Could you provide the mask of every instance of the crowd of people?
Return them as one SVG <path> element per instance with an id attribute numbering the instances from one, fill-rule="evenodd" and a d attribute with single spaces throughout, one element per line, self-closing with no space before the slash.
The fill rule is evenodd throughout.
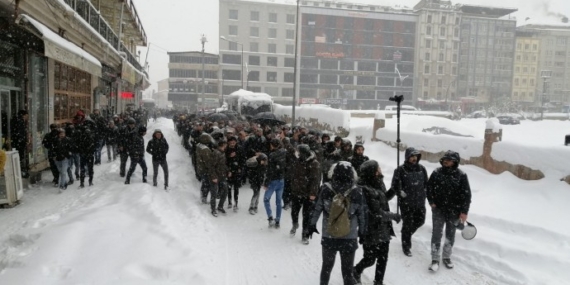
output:
<path id="1" fill-rule="evenodd" d="M 290 235 L 295 236 L 299 227 L 299 214 L 302 213 L 301 228 L 301 241 L 306 245 L 315 233 L 320 234 L 316 225 L 322 215 L 321 241 L 323 260 L 319 284 L 328 284 L 337 253 L 340 252 L 344 285 L 360 284 L 362 272 L 376 263 L 374 284 L 383 284 L 391 238 L 395 236 L 391 221 L 403 222 L 401 236 L 403 254 L 412 258 L 412 236 L 425 222 L 427 200 L 432 211 L 433 229 L 431 244 L 432 263 L 428 268 L 434 272 L 438 270 L 441 257 L 441 241 L 445 226 L 445 242 L 443 246 L 443 264 L 450 269 L 454 266 L 451 257 L 456 227 L 466 221 L 471 201 L 471 193 L 467 175 L 459 169 L 460 158 L 458 153 L 449 150 L 440 160 L 441 166 L 428 176 L 426 169 L 420 163 L 422 153 L 410 147 L 406 150 L 404 163 L 395 170 L 389 189 L 385 186 L 383 174 L 378 162 L 366 156 L 364 146 L 360 141 L 354 144 L 347 138 L 336 137 L 300 126 L 276 125 L 259 125 L 255 121 L 243 122 L 210 121 L 206 118 L 180 114 L 173 116 L 174 124 L 184 147 L 188 150 L 197 178 L 201 183 L 201 203 L 210 206 L 212 215 L 226 214 L 225 208 L 237 212 L 240 188 L 248 182 L 254 194 L 246 204 L 251 215 L 257 215 L 260 195 L 263 199 L 269 227 L 280 229 L 282 210 L 291 210 L 292 224 Z M 359 243 L 363 245 L 364 257 L 354 267 L 355 255 Z M 397 196 L 400 212 L 391 213 L 388 201 Z M 275 215 L 270 201 L 275 196 Z"/>

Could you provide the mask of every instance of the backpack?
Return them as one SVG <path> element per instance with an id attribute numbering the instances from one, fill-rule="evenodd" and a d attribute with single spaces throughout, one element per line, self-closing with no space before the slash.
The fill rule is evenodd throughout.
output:
<path id="1" fill-rule="evenodd" d="M 246 166 L 250 168 L 254 168 L 258 166 L 257 156 L 254 156 L 246 160 Z"/>
<path id="2" fill-rule="evenodd" d="M 350 220 L 350 193 L 357 187 L 353 187 L 343 193 L 342 192 L 338 193 L 334 191 L 330 183 L 325 183 L 330 190 L 335 194 L 333 197 L 329 211 L 329 217 L 327 223 L 327 232 L 333 237 L 338 238 L 343 237 L 349 234 L 351 229 Z"/>

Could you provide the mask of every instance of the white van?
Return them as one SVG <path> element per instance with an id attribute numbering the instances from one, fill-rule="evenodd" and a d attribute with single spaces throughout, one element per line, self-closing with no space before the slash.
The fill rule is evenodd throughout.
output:
<path id="1" fill-rule="evenodd" d="M 401 110 L 404 111 L 418 111 L 418 109 L 410 105 L 401 105 Z M 385 109 L 387 111 L 397 111 L 397 105 L 388 105 L 390 106 L 386 106 Z"/>

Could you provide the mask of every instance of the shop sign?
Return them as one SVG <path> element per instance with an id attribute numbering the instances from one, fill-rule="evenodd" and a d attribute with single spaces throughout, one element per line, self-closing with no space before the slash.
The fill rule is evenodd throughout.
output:
<path id="1" fill-rule="evenodd" d="M 300 98 L 300 103 L 303 104 L 315 104 L 317 103 L 317 99 L 315 98 Z"/>

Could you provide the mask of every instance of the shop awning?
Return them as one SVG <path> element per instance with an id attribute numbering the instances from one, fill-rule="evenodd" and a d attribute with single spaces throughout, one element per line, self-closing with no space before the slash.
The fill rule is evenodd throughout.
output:
<path id="1" fill-rule="evenodd" d="M 45 56 L 79 69 L 98 77 L 102 77 L 102 66 L 100 61 L 87 52 L 71 42 L 61 37 L 44 25 L 27 15 L 22 14 L 17 17 L 16 22 L 35 33 L 40 35 L 44 43 Z"/>

